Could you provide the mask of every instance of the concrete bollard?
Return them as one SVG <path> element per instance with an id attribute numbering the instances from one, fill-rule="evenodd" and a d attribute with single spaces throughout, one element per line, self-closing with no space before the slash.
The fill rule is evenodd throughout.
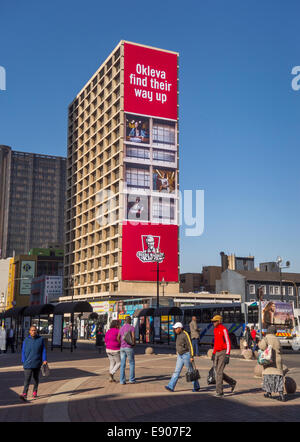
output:
<path id="1" fill-rule="evenodd" d="M 210 360 L 211 358 L 213 353 L 213 349 L 209 349 L 207 353 L 207 356 Z"/>
<path id="2" fill-rule="evenodd" d="M 154 349 L 151 347 L 147 347 L 145 350 L 145 354 L 149 355 L 154 354 Z"/>
<path id="3" fill-rule="evenodd" d="M 244 351 L 243 349 L 241 353 L 243 357 L 247 360 L 251 360 L 252 358 L 252 350 L 250 349 L 245 349 Z"/>
<path id="4" fill-rule="evenodd" d="M 257 378 L 262 378 L 263 368 L 263 366 L 258 364 L 257 363 L 254 369 L 254 377 Z"/>

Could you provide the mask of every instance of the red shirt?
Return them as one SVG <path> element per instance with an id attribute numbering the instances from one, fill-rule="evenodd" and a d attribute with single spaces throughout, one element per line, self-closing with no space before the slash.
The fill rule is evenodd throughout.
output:
<path id="1" fill-rule="evenodd" d="M 226 354 L 230 355 L 231 348 L 231 344 L 229 336 L 228 331 L 222 324 L 219 324 L 218 326 L 214 328 L 214 345 L 213 354 L 214 354 L 221 351 L 226 350 Z"/>
<path id="2" fill-rule="evenodd" d="M 250 334 L 251 334 L 252 339 L 255 341 L 256 337 L 256 330 L 252 330 Z"/>

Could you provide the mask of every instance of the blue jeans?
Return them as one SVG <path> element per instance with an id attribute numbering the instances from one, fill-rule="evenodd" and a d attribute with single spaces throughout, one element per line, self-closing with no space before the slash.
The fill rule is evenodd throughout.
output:
<path id="1" fill-rule="evenodd" d="M 195 357 L 196 356 L 200 356 L 199 347 L 199 340 L 198 338 L 193 338 L 192 340 L 192 344 Z"/>
<path id="2" fill-rule="evenodd" d="M 130 371 L 129 378 L 129 382 L 135 382 L 135 368 L 134 349 L 132 348 L 121 348 L 120 353 L 121 360 L 120 373 L 120 383 L 125 385 L 126 381 L 125 370 L 127 356 L 129 360 Z"/>
<path id="3" fill-rule="evenodd" d="M 192 370 L 192 365 L 190 361 L 191 356 L 189 351 L 188 352 L 181 355 L 177 354 L 177 358 L 175 371 L 174 372 L 168 385 L 170 389 L 174 390 L 181 372 L 184 365 L 185 367 L 186 365 L 187 370 Z M 200 389 L 200 385 L 199 385 L 198 381 L 194 381 L 193 384 L 193 389 L 196 390 Z"/>

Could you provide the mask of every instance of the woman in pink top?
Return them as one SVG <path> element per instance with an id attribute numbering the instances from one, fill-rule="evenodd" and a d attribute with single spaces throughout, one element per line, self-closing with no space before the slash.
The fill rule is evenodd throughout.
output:
<path id="1" fill-rule="evenodd" d="M 121 364 L 120 357 L 120 344 L 117 338 L 119 331 L 120 326 L 118 320 L 113 320 L 110 325 L 110 329 L 107 332 L 105 336 L 106 352 L 108 356 L 110 362 L 109 375 L 109 382 L 116 382 L 114 375 L 119 368 Z"/>

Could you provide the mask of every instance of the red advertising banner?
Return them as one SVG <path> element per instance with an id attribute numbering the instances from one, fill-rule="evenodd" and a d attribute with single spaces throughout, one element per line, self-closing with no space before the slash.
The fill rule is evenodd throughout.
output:
<path id="1" fill-rule="evenodd" d="M 156 271 L 157 267 L 157 259 L 159 262 L 160 282 L 164 276 L 165 282 L 178 282 L 178 226 L 174 225 L 131 223 L 124 221 L 123 226 L 122 253 L 122 280 L 149 281 L 157 281 L 157 275 Z"/>
<path id="2" fill-rule="evenodd" d="M 131 112 L 137 114 L 146 115 L 163 118 L 177 120 L 177 55 L 172 53 L 162 51 L 155 49 L 139 46 L 128 43 L 124 43 L 124 108 L 125 112 Z"/>

